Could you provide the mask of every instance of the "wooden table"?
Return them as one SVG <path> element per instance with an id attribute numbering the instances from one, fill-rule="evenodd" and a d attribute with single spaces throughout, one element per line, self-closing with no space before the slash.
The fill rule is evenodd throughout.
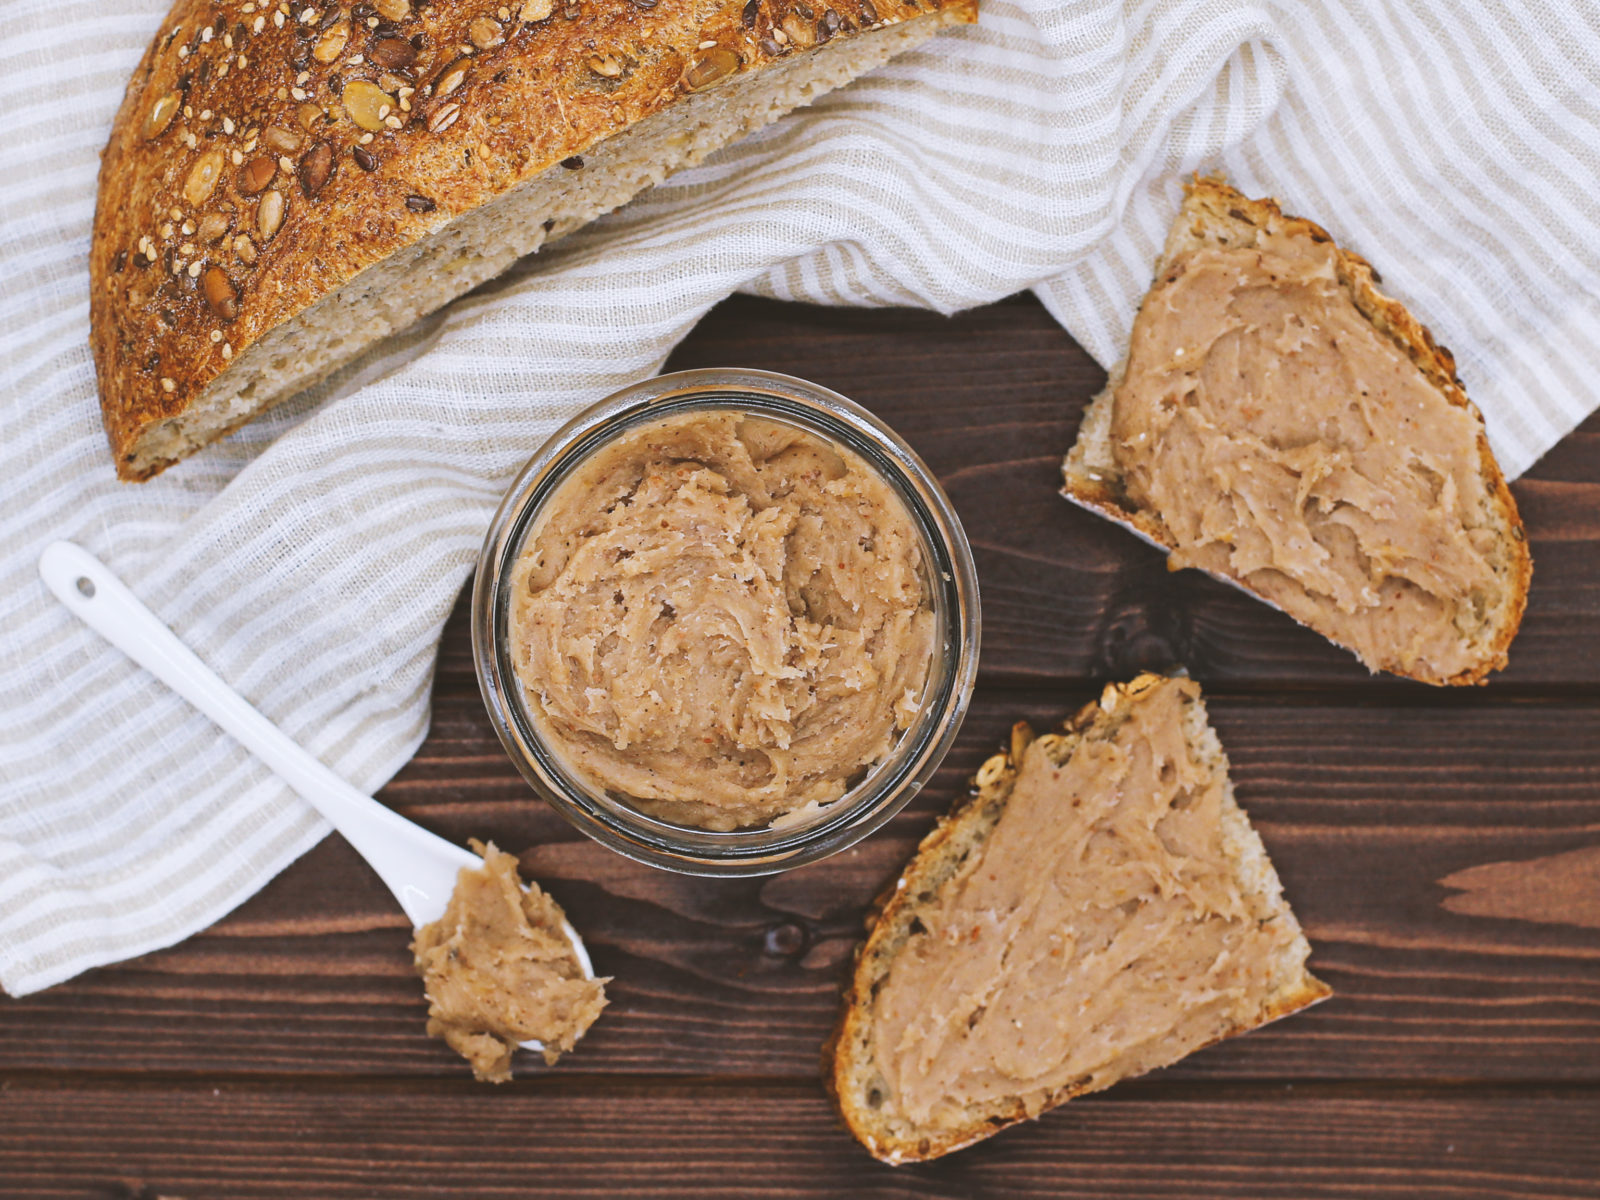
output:
<path id="1" fill-rule="evenodd" d="M 970 533 L 982 582 L 984 637 L 981 683 L 961 737 L 933 787 L 873 839 L 833 860 L 778 877 L 721 883 L 640 867 L 584 839 L 529 794 L 501 752 L 480 707 L 461 607 L 443 639 L 430 738 L 381 798 L 449 838 L 493 837 L 567 906 L 612 984 L 613 1005 L 574 1055 L 498 1089 L 473 1084 L 454 1055 L 426 1037 L 404 920 L 380 883 L 334 836 L 226 920 L 182 945 L 0 1006 L 0 1196 L 34 1199 L 617 1196 L 1228 1196 L 1595 1197 L 1600 1191 L 1600 420 L 1591 420 L 1515 486 L 1537 562 L 1531 605 L 1509 669 L 1486 688 L 1440 691 L 1377 677 L 1285 617 L 1192 572 L 1169 575 L 1157 553 L 1056 497 L 1057 463 L 1103 374 L 1032 301 L 1019 299 L 949 320 L 918 312 L 813 309 L 737 298 L 714 312 L 672 359 L 671 367 L 746 365 L 802 374 L 864 402 L 904 433 L 941 476 Z M 1313 967 L 1338 993 L 1321 1007 L 1064 1109 L 937 1164 L 891 1170 L 872 1161 L 835 1123 L 818 1083 L 818 1058 L 866 904 L 1018 716 L 1043 727 L 1142 666 L 1184 662 L 1205 687 L 1239 787 L 1314 945 Z"/>

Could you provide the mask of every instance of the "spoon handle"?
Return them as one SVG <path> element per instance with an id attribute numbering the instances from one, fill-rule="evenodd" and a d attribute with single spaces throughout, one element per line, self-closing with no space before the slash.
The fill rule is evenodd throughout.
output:
<path id="1" fill-rule="evenodd" d="M 442 917 L 460 868 L 478 863 L 476 855 L 427 831 L 355 789 L 300 746 L 227 685 L 186 646 L 102 563 L 74 543 L 59 541 L 47 546 L 39 562 L 40 575 L 57 598 L 94 630 L 174 690 L 257 756 L 309 803 L 316 807 L 372 866 L 394 893 L 413 925 L 418 927 Z"/>

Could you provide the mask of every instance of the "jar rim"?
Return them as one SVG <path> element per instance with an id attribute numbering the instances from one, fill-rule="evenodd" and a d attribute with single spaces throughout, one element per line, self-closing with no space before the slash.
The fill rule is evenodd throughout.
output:
<path id="1" fill-rule="evenodd" d="M 981 626 L 976 571 L 964 531 L 944 491 L 915 451 L 880 419 L 842 395 L 802 379 L 767 371 L 711 369 L 660 375 L 620 390 L 585 409 L 552 435 L 517 474 L 490 522 L 474 576 L 471 619 L 474 664 L 484 701 L 500 741 L 525 781 L 574 827 L 625 856 L 680 873 L 721 876 L 770 874 L 813 862 L 854 844 L 887 822 L 922 788 L 942 761 L 963 721 L 976 678 Z M 657 819 L 585 783 L 565 766 L 537 731 L 509 657 L 509 604 L 511 571 L 544 505 L 583 460 L 628 431 L 686 412 L 730 409 L 785 421 L 851 450 L 894 489 L 920 533 L 938 625 L 934 665 L 919 713 L 885 757 L 869 767 L 844 795 L 808 818 L 787 824 L 782 816 L 764 826 L 728 831 L 704 830 Z"/>

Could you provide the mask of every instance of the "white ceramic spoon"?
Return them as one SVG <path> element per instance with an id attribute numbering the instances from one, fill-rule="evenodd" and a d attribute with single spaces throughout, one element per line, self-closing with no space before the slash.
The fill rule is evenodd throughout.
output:
<path id="1" fill-rule="evenodd" d="M 95 557 L 71 542 L 57 541 L 48 546 L 39 560 L 40 575 L 57 598 L 92 628 L 174 690 L 252 752 L 321 813 L 369 863 L 393 893 L 415 928 L 428 924 L 444 915 L 460 869 L 480 865 L 478 856 L 418 826 L 354 788 L 282 732 L 203 663 Z M 569 922 L 563 926 L 587 979 L 595 976 L 585 945 Z M 542 1050 L 537 1040 L 522 1045 Z"/>

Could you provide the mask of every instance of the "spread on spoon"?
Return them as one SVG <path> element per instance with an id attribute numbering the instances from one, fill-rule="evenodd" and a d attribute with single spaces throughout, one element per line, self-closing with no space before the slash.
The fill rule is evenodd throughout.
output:
<path id="1" fill-rule="evenodd" d="M 474 840 L 471 847 L 485 859 L 481 868 L 463 868 L 444 916 L 418 931 L 412 945 L 416 969 L 422 977 L 429 1002 L 428 1033 L 443 1040 L 466 1059 L 481 1082 L 509 1081 L 512 1055 L 520 1042 L 535 1039 L 543 1043 L 545 1063 L 551 1064 L 576 1044 L 606 1005 L 605 979 L 588 979 L 564 927 L 565 917 L 559 905 L 532 883 L 524 892 L 513 856 Z"/>
<path id="2" fill-rule="evenodd" d="M 509 640 L 514 668 L 539 735 L 574 775 L 661 820 L 725 832 L 833 803 L 892 748 L 916 715 L 932 665 L 936 638 L 920 538 L 906 507 L 890 485 L 856 455 L 792 425 L 718 408 L 679 414 L 633 429 L 597 450 L 563 481 L 543 507 L 513 572 Z"/>

